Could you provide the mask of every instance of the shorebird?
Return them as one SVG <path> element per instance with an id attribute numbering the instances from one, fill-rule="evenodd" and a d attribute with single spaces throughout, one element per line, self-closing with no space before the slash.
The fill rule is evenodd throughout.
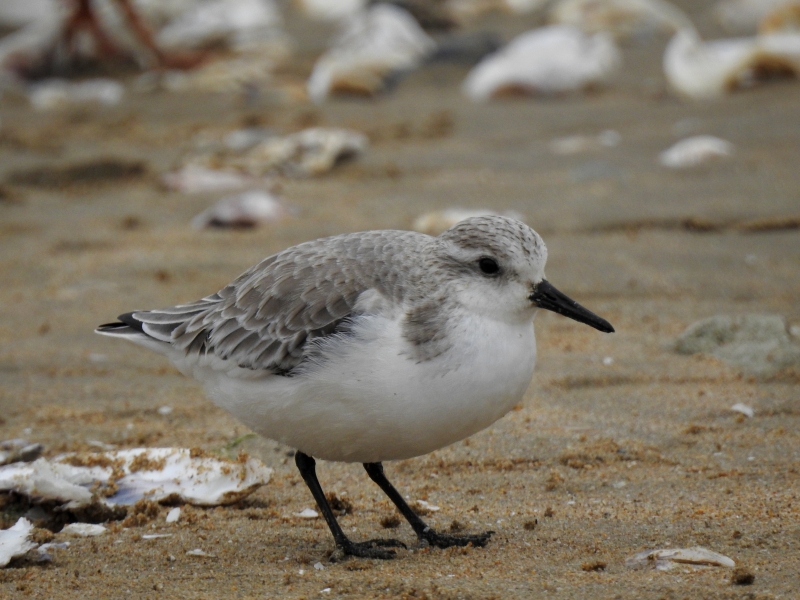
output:
<path id="1" fill-rule="evenodd" d="M 268 257 L 217 292 L 198 301 L 162 309 L 125 313 L 116 322 L 100 326 L 97 333 L 124 338 L 167 356 L 185 374 L 199 380 L 212 400 L 259 434 L 295 448 L 295 461 L 343 555 L 391 559 L 400 540 L 351 541 L 339 526 L 316 476 L 315 459 L 363 463 L 368 476 L 384 491 L 411 526 L 421 542 L 439 547 L 485 545 L 493 532 L 454 536 L 433 531 L 413 510 L 385 476 L 382 462 L 419 456 L 459 441 L 491 425 L 520 401 L 530 382 L 536 358 L 533 319 L 538 309 L 551 310 L 604 332 L 614 332 L 612 325 L 557 290 L 545 277 L 546 248 L 539 234 L 522 222 L 504 217 L 490 216 L 466 219 L 436 237 L 409 231 L 371 231 L 340 235 L 303 243 Z"/>

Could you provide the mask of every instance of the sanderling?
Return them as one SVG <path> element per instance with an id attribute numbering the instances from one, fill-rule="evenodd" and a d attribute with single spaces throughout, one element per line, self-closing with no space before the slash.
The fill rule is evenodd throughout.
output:
<path id="1" fill-rule="evenodd" d="M 401 542 L 391 539 L 354 543 L 343 533 L 316 478 L 314 458 L 360 463 L 407 520 L 420 540 L 437 547 L 484 545 L 493 532 L 459 536 L 438 533 L 426 525 L 386 478 L 381 462 L 423 455 L 463 439 L 491 425 L 520 401 L 531 379 L 536 356 L 533 320 L 538 308 L 548 309 L 605 332 L 615 331 L 609 323 L 561 293 L 545 279 L 546 247 L 538 234 L 522 222 L 505 217 L 487 216 L 466 219 L 436 237 L 409 231 L 371 231 L 341 235 L 303 243 L 264 259 L 218 292 L 193 303 L 120 315 L 119 322 L 99 326 L 97 333 L 121 337 L 166 355 L 184 373 L 201 381 L 212 400 L 259 434 L 296 448 L 296 464 L 326 520 L 341 554 L 391 559 Z"/>

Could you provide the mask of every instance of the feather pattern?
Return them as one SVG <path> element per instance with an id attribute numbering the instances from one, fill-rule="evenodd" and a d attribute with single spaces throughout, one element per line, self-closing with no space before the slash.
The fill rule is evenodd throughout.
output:
<path id="1" fill-rule="evenodd" d="M 189 354 L 211 353 L 223 360 L 230 360 L 244 368 L 288 374 L 305 359 L 310 341 L 339 332 L 344 322 L 364 313 L 356 308 L 359 297 L 368 289 L 392 303 L 403 302 L 403 293 L 397 276 L 390 275 L 394 262 L 422 250 L 433 238 L 419 233 L 398 231 L 377 231 L 338 236 L 301 244 L 265 259 L 218 292 L 196 302 L 155 310 L 133 312 L 132 317 L 142 324 L 142 331 L 157 340 L 167 342 Z M 407 275 L 414 278 L 414 268 Z"/>

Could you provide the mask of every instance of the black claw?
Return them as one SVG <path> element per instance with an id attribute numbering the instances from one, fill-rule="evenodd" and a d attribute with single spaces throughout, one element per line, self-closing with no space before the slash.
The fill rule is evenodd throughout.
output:
<path id="1" fill-rule="evenodd" d="M 375 539 L 357 543 L 348 541 L 337 545 L 337 550 L 346 556 L 353 556 L 363 558 L 368 558 L 388 560 L 396 557 L 396 552 L 393 550 L 385 550 L 384 547 L 406 547 L 404 543 L 394 539 Z M 335 556 L 331 558 L 335 560 Z"/>

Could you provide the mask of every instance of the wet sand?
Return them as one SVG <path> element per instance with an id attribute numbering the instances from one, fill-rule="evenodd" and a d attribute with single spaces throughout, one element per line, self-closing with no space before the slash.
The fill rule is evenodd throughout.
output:
<path id="1" fill-rule="evenodd" d="M 240 447 L 275 469 L 272 482 L 238 505 L 213 509 L 187 508 L 178 524 L 165 525 L 166 507 L 150 522 L 125 528 L 119 522 L 100 538 L 76 538 L 47 565 L 16 563 L 0 572 L 0 598 L 158 598 L 368 597 L 447 598 L 796 598 L 800 555 L 800 377 L 791 371 L 766 379 L 754 379 L 711 357 L 675 355 L 669 345 L 691 322 L 716 314 L 774 313 L 800 325 L 800 233 L 796 228 L 749 232 L 740 225 L 763 219 L 785 222 L 800 215 L 800 127 L 796 83 L 779 83 L 706 104 L 682 102 L 665 93 L 658 63 L 663 39 L 625 48 L 626 69 L 608 89 L 586 96 L 470 105 L 457 91 L 466 66 L 432 65 L 406 78 L 392 94 L 375 100 L 337 100 L 320 107 L 227 95 L 129 94 L 120 106 L 36 113 L 13 95 L 0 99 L 0 256 L 0 439 L 23 437 L 46 445 L 46 455 L 89 448 L 93 439 L 122 448 L 142 446 L 198 446 L 214 452 L 248 431 L 157 355 L 92 334 L 93 327 L 133 308 L 159 307 L 199 298 L 218 289 L 256 261 L 284 247 L 323 235 L 373 228 L 407 228 L 419 213 L 452 206 L 516 210 L 543 235 L 549 248 L 548 277 L 559 288 L 613 323 L 618 332 L 608 336 L 548 313 L 536 317 L 540 362 L 523 404 L 490 429 L 425 457 L 386 465 L 388 475 L 406 497 L 426 500 L 442 509 L 427 517 L 434 528 L 497 531 L 485 549 L 417 549 L 409 527 L 383 528 L 393 509 L 358 465 L 319 463 L 322 486 L 353 503 L 341 523 L 354 540 L 398 536 L 412 548 L 393 561 L 327 561 L 334 544 L 323 521 L 292 516 L 314 504 L 284 446 L 249 438 Z M 368 134 L 373 144 L 365 156 L 317 179 L 284 180 L 281 194 L 297 213 L 283 222 L 247 231 L 194 231 L 187 223 L 220 195 L 167 193 L 159 183 L 198 131 L 226 132 L 254 120 L 286 133 L 310 124 L 353 127 Z M 752 586 L 733 586 L 729 569 L 630 570 L 623 560 L 642 549 L 699 545 L 727 555 L 756 576 Z M 657 154 L 686 134 L 717 134 L 737 146 L 731 160 L 690 172 L 672 172 L 657 164 Z M 620 133 L 618 147 L 558 157 L 547 149 L 551 139 L 572 134 L 594 135 L 608 128 Z M 101 160 L 142 165 L 142 172 L 108 179 L 76 181 L 57 169 Z M 21 507 L 0 495 L 0 526 L 12 525 Z M 315 50 L 311 44 L 293 68 L 298 81 Z M 505 33 L 526 29 L 523 21 L 496 19 Z M 729 410 L 738 401 L 755 407 L 754 419 Z M 20 180 L 33 169 L 46 170 L 37 180 Z M 168 533 L 172 536 L 144 541 L 144 533 Z M 699 20 L 704 33 L 716 33 L 704 17 Z M 188 556 L 196 547 L 213 556 Z"/>

